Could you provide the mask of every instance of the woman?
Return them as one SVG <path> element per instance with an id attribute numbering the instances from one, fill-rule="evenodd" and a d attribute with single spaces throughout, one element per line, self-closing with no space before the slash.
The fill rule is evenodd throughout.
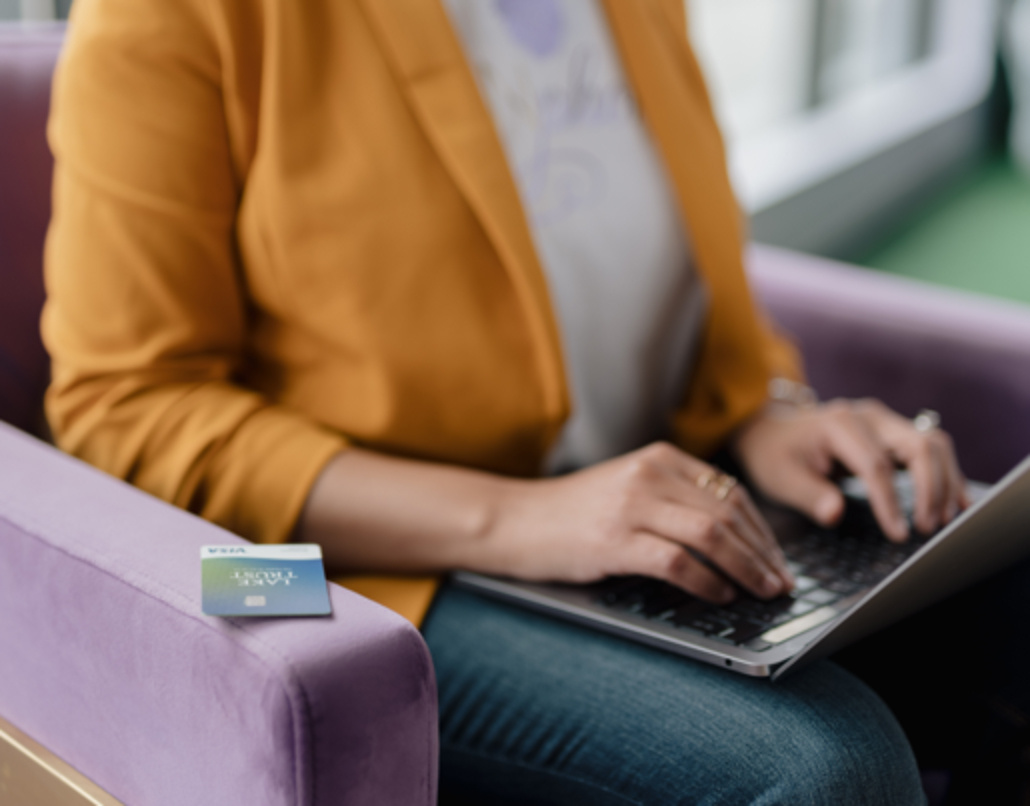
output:
<path id="1" fill-rule="evenodd" d="M 338 2 L 79 0 L 55 92 L 51 138 L 57 161 L 44 332 L 55 363 L 47 411 L 61 447 L 255 541 L 318 541 L 330 567 L 353 574 L 343 582 L 421 623 L 440 678 L 443 792 L 491 803 L 918 803 L 923 797 L 910 748 L 892 715 L 871 690 L 837 666 L 826 662 L 773 687 L 481 600 L 439 583 L 439 573 L 460 568 L 532 579 L 587 581 L 614 574 L 650 574 L 713 601 L 728 601 L 738 586 L 764 598 L 787 592 L 793 583 L 775 540 L 742 488 L 725 479 L 713 487 L 705 457 L 726 447 L 762 492 L 829 524 L 842 514 L 842 496 L 826 477 L 838 461 L 866 481 L 876 515 L 891 540 L 909 533 L 890 484 L 895 462 L 910 467 L 918 490 L 915 527 L 931 532 L 965 506 L 964 483 L 945 434 L 923 431 L 874 401 L 807 406 L 767 397 L 771 378 L 802 379 L 797 358 L 753 308 L 741 265 L 742 236 L 719 137 L 687 39 L 680 0 L 532 1 L 342 0 Z"/>

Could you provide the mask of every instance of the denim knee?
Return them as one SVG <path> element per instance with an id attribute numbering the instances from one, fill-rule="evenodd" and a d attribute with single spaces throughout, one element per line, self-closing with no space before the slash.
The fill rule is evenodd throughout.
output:
<path id="1" fill-rule="evenodd" d="M 784 805 L 801 806 L 829 804 L 840 806 L 915 806 L 926 803 L 913 753 L 903 731 L 883 702 L 860 682 L 831 664 L 822 664 L 825 668 L 813 671 L 803 687 L 805 695 L 774 716 L 772 730 L 751 730 L 750 762 L 731 773 L 729 789 L 709 802 L 713 804 L 747 803 L 762 806 Z"/>
<path id="2" fill-rule="evenodd" d="M 446 588 L 425 628 L 440 686 L 443 780 L 478 802 L 562 804 L 626 803 L 641 806 L 736 806 L 743 804 L 798 806 L 907 806 L 924 803 L 917 767 L 908 741 L 888 708 L 863 682 L 831 662 L 820 662 L 779 682 L 751 679 Z"/>

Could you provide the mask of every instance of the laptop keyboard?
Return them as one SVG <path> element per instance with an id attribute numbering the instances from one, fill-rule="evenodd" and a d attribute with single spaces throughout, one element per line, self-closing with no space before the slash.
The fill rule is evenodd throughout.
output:
<path id="1" fill-rule="evenodd" d="M 832 531 L 812 525 L 806 532 L 780 542 L 797 585 L 790 594 L 771 600 L 761 600 L 739 591 L 737 599 L 725 607 L 705 602 L 667 583 L 643 577 L 622 577 L 609 579 L 595 585 L 596 601 L 607 608 L 663 623 L 685 631 L 759 651 L 792 638 L 837 615 L 841 605 L 874 587 L 927 542 L 914 536 L 903 544 L 893 544 L 884 537 L 867 505 L 851 504 L 843 522 Z"/>

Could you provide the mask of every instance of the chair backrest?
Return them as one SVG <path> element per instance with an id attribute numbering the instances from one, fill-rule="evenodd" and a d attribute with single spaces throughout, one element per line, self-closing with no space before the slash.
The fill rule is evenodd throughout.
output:
<path id="1" fill-rule="evenodd" d="M 922 406 L 938 410 L 949 433 L 954 438 L 963 470 L 975 481 L 995 482 L 1030 453 L 1030 308 L 1016 303 L 968 294 L 781 249 L 754 246 L 750 258 L 752 284 L 772 318 L 796 339 L 804 355 L 809 380 L 824 398 L 875 396 L 906 416 L 914 416 Z"/>
<path id="2" fill-rule="evenodd" d="M 50 210 L 52 159 L 45 138 L 52 75 L 64 36 L 64 25 L 25 26 L 19 23 L 0 23 L 0 419 L 37 434 L 42 426 L 42 399 L 48 379 L 48 359 L 39 334 L 39 320 L 44 298 L 42 270 L 43 247 Z"/>

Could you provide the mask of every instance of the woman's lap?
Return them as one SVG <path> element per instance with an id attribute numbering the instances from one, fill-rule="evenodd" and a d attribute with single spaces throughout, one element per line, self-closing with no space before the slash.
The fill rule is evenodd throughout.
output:
<path id="1" fill-rule="evenodd" d="M 436 665 L 440 694 L 442 772 L 440 793 L 454 803 L 468 797 L 470 803 L 604 804 L 903 804 L 924 802 L 915 760 L 903 732 L 883 702 L 862 682 L 834 663 L 820 662 L 776 684 L 751 679 L 450 588 L 443 588 L 423 629 Z"/>

